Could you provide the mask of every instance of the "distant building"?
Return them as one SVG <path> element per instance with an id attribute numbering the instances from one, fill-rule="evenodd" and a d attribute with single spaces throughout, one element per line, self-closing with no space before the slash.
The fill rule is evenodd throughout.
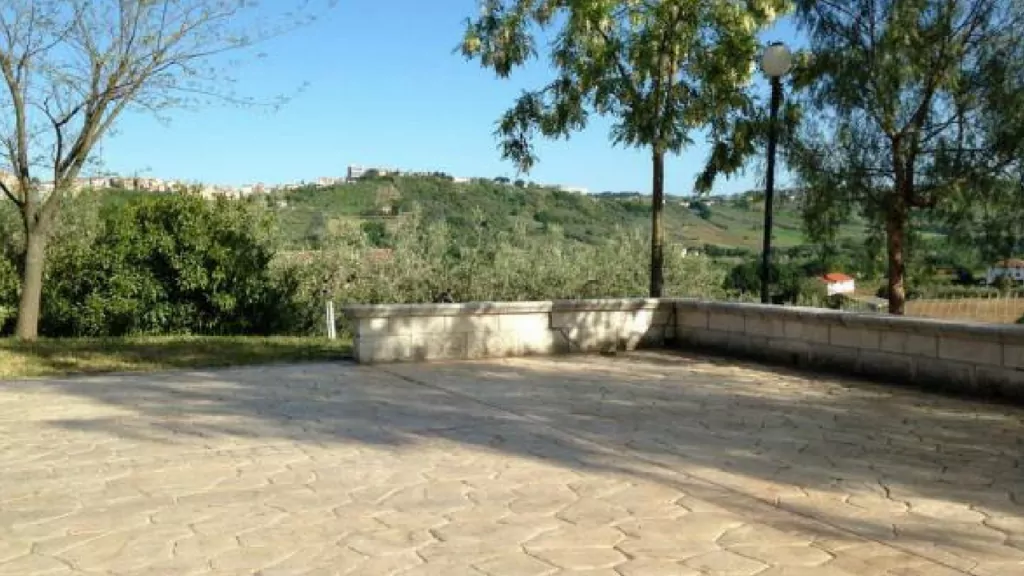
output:
<path id="1" fill-rule="evenodd" d="M 986 276 L 986 280 L 989 285 L 994 284 L 999 278 L 1004 276 L 1019 282 L 1024 282 L 1024 260 L 1020 259 L 1007 259 L 996 263 L 989 267 Z"/>
<path id="2" fill-rule="evenodd" d="M 856 289 L 855 284 L 855 279 L 842 273 L 830 273 L 823 276 L 822 279 L 825 283 L 827 288 L 827 294 L 831 296 L 839 294 L 849 294 L 854 293 Z"/>
<path id="3" fill-rule="evenodd" d="M 567 192 L 581 194 L 589 194 L 589 190 L 583 187 L 563 186 L 558 186 L 558 189 L 562 191 Z"/>
<path id="4" fill-rule="evenodd" d="M 344 184 L 346 180 L 345 178 L 329 177 L 321 177 L 317 179 L 316 184 L 319 187 L 330 187 L 342 184 Z M 348 177 L 351 179 L 351 176 Z M 350 169 L 351 172 L 351 166 Z"/>
<path id="5" fill-rule="evenodd" d="M 347 170 L 347 175 L 346 180 L 349 182 L 353 182 L 365 177 L 368 173 L 373 172 L 380 176 L 383 176 L 399 172 L 395 170 L 377 167 L 366 167 L 350 165 Z"/>

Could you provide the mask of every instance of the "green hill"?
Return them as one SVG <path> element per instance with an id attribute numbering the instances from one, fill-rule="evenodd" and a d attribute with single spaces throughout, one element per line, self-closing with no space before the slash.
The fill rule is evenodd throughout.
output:
<path id="1" fill-rule="evenodd" d="M 599 242 L 617 227 L 650 229 L 650 198 L 637 194 L 611 194 L 585 195 L 537 186 L 522 187 L 485 180 L 457 183 L 442 177 L 398 177 L 378 178 L 326 188 L 311 187 L 271 194 L 270 203 L 277 212 L 289 247 L 295 249 L 314 247 L 333 221 L 341 219 L 378 220 L 400 217 L 418 208 L 430 220 L 445 220 L 455 231 L 483 225 L 490 230 L 509 230 L 515 221 L 524 219 L 539 231 L 551 226 L 559 226 L 567 237 L 590 243 Z M 692 202 L 678 197 L 669 197 L 666 208 L 666 232 L 670 243 L 698 249 L 708 245 L 758 250 L 762 240 L 763 206 L 749 195 Z M 776 245 L 781 248 L 805 244 L 797 202 L 781 200 L 776 205 L 774 224 Z M 842 231 L 845 237 L 860 238 L 864 227 L 852 224 Z"/>

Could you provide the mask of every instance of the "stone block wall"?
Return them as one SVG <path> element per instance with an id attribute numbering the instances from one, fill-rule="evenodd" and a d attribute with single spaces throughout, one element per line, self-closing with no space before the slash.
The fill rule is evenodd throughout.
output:
<path id="1" fill-rule="evenodd" d="M 349 306 L 343 310 L 354 328 L 354 352 L 357 362 L 366 363 L 489 358 L 525 355 L 636 349 L 642 347 L 663 347 L 675 334 L 674 303 L 668 300 L 622 299 L 618 300 L 446 304 Z"/>
<path id="2" fill-rule="evenodd" d="M 512 356 L 672 347 L 688 350 L 702 349 L 790 365 L 914 383 L 925 388 L 1024 398 L 1024 327 L 965 323 L 817 309 L 675 299 L 628 299 L 538 302 L 355 306 L 344 309 L 355 331 L 354 351 L 357 362 L 366 363 L 492 358 Z"/>
<path id="3" fill-rule="evenodd" d="M 939 389 L 1024 399 L 1024 326 L 977 324 L 871 314 L 857 314 L 832 310 L 731 303 L 675 300 L 678 345 L 685 349 L 706 349 L 792 365 L 913 383 L 929 389 Z"/>

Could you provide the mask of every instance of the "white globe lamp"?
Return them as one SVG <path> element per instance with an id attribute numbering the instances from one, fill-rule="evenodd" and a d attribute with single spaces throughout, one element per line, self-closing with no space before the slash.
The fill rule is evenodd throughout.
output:
<path id="1" fill-rule="evenodd" d="M 779 78 L 787 74 L 790 70 L 792 66 L 792 55 L 789 49 L 781 42 L 775 42 L 766 47 L 762 54 L 761 65 L 763 71 L 769 78 Z"/>

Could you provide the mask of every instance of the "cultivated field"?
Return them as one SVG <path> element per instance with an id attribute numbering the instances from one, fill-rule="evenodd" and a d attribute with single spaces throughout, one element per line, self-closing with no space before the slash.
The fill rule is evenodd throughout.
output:
<path id="1" fill-rule="evenodd" d="M 906 314 L 910 316 L 1007 324 L 1014 323 L 1024 315 L 1024 298 L 1004 298 L 938 299 L 915 300 L 906 302 Z"/>

